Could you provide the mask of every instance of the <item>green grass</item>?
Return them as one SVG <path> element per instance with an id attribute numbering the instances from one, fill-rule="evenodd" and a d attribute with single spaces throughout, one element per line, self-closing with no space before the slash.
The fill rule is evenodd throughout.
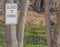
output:
<path id="1" fill-rule="evenodd" d="M 4 26 L 0 25 L 0 47 L 5 47 L 5 30 Z"/>
<path id="2" fill-rule="evenodd" d="M 31 27 L 31 28 L 30 30 L 29 26 L 25 26 L 25 31 L 24 36 L 25 34 L 24 41 L 24 47 L 47 47 L 46 37 L 46 33 L 45 28 L 44 26 L 38 27 L 37 26 Z M 5 35 L 5 30 L 4 26 L 0 26 L 0 39 L 1 37 L 0 43 L 0 47 L 4 47 L 5 45 L 5 39 L 3 38 Z"/>
<path id="3" fill-rule="evenodd" d="M 46 33 L 44 25 L 41 29 L 41 27 L 36 27 L 38 26 L 31 27 L 30 31 L 29 29 L 29 25 L 26 29 L 25 27 L 25 34 L 24 43 L 24 47 L 47 47 L 46 37 Z"/>

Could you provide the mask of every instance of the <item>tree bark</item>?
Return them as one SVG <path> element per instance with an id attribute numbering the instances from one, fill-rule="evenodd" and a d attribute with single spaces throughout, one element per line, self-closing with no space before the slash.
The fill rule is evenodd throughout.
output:
<path id="1" fill-rule="evenodd" d="M 53 47 L 60 47 L 60 6 L 59 6 L 57 14 L 57 20 L 56 31 L 55 30 L 54 35 L 53 38 L 54 36 L 53 41 Z M 59 5 L 60 5 L 60 4 L 59 3 Z"/>
<path id="2" fill-rule="evenodd" d="M 50 16 L 50 0 L 46 0 L 45 3 L 46 3 L 45 10 L 45 14 L 46 24 L 46 28 L 47 40 L 47 45 L 48 47 L 52 47 L 52 38 L 51 27 Z"/>
<path id="3" fill-rule="evenodd" d="M 21 13 L 20 17 L 19 15 L 18 26 L 18 47 L 23 47 L 23 43 L 24 35 L 24 28 L 26 20 L 27 12 L 28 8 L 29 0 L 22 0 Z"/>

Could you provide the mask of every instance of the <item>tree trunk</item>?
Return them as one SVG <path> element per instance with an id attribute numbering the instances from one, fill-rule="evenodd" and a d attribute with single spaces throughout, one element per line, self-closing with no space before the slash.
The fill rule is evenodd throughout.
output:
<path id="1" fill-rule="evenodd" d="M 53 38 L 54 36 L 53 41 L 53 47 L 60 47 L 60 6 L 59 6 L 57 14 L 57 20 L 56 31 L 55 30 L 54 35 Z"/>
<path id="2" fill-rule="evenodd" d="M 40 12 L 40 10 L 41 0 L 35 0 L 34 3 L 34 5 L 33 6 L 36 11 Z"/>
<path id="3" fill-rule="evenodd" d="M 18 47 L 23 47 L 23 43 L 24 33 L 24 28 L 26 19 L 27 13 L 28 8 L 29 0 L 22 0 L 21 13 L 20 17 L 19 15 L 18 26 Z"/>
<path id="4" fill-rule="evenodd" d="M 48 47 L 52 47 L 52 38 L 51 27 L 50 16 L 50 0 L 47 0 L 45 1 L 46 5 L 45 10 L 45 14 L 46 24 L 46 28 L 47 40 L 47 45 Z"/>

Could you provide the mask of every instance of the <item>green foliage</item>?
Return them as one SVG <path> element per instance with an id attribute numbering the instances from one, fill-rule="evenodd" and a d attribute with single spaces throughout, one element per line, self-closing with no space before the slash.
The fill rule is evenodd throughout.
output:
<path id="1" fill-rule="evenodd" d="M 35 26 L 31 27 L 30 31 L 29 28 L 29 26 L 26 26 L 25 29 L 25 34 L 24 38 L 25 36 L 24 41 L 24 47 L 47 47 L 46 37 L 46 33 L 45 28 L 44 26 L 39 27 Z"/>
<path id="2" fill-rule="evenodd" d="M 47 47 L 46 37 L 45 26 L 42 26 L 42 25 L 38 27 L 36 26 L 29 27 L 28 24 L 26 27 L 25 25 L 25 29 L 24 42 L 24 47 Z M 5 30 L 4 26 L 0 26 L 0 47 L 5 47 Z"/>
<path id="3" fill-rule="evenodd" d="M 0 25 L 0 47 L 5 47 L 5 30 L 4 26 Z"/>

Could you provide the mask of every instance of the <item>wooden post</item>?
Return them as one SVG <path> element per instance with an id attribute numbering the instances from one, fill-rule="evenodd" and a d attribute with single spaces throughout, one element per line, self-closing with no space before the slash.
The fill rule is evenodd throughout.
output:
<path id="1" fill-rule="evenodd" d="M 24 33 L 24 28 L 26 19 L 27 13 L 28 8 L 29 0 L 22 0 L 21 13 L 20 17 L 19 15 L 18 26 L 18 47 L 23 47 L 23 43 Z"/>
<path id="2" fill-rule="evenodd" d="M 48 47 L 52 47 L 52 38 L 51 27 L 50 16 L 50 0 L 46 0 L 45 3 L 46 3 L 45 12 L 46 24 L 46 29 L 47 39 L 47 43 Z"/>
<path id="3" fill-rule="evenodd" d="M 6 25 L 6 47 L 18 47 L 17 43 L 16 30 L 16 25 L 12 24 L 10 25 Z M 13 3 L 13 0 L 7 0 L 7 3 Z M 14 22 L 14 21 L 13 20 L 13 22 Z"/>

